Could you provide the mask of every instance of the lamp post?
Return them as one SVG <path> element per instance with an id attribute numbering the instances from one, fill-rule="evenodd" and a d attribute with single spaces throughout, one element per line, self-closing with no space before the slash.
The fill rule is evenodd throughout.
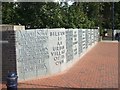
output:
<path id="1" fill-rule="evenodd" d="M 114 1 L 112 4 L 112 40 L 114 40 Z"/>

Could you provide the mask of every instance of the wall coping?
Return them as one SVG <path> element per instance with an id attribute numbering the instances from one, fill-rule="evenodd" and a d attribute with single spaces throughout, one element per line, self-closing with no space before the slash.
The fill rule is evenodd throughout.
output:
<path id="1" fill-rule="evenodd" d="M 25 26 L 19 25 L 11 25 L 3 24 L 1 25 L 0 26 L 0 31 L 12 31 L 21 30 L 25 30 Z"/>

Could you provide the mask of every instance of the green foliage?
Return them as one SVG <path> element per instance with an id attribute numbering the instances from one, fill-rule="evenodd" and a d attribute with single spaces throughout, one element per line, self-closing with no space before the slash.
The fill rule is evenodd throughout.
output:
<path id="1" fill-rule="evenodd" d="M 115 4 L 115 27 L 116 29 L 120 29 L 120 2 L 116 3 Z"/>
<path id="2" fill-rule="evenodd" d="M 112 26 L 112 16 L 111 18 L 112 12 L 112 3 L 85 3 L 75 2 L 71 5 L 69 5 L 65 2 L 60 4 L 59 3 L 51 2 L 19 2 L 15 3 L 11 2 L 11 3 L 4 2 L 3 4 L 2 2 L 2 20 L 4 24 L 17 24 L 25 25 L 27 29 L 28 28 L 65 28 L 94 28 L 100 26 L 98 27 L 105 28 L 111 28 Z M 120 1 L 119 3 L 115 3 L 115 28 L 116 28 L 120 29 Z"/>

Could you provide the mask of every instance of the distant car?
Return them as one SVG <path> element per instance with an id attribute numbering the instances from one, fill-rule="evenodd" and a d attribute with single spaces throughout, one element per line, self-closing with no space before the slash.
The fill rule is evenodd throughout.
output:
<path id="1" fill-rule="evenodd" d="M 118 33 L 118 41 L 120 41 L 120 33 Z"/>
<path id="2" fill-rule="evenodd" d="M 116 33 L 115 36 L 115 40 L 118 40 L 118 35 L 120 34 Z"/>
<path id="3" fill-rule="evenodd" d="M 104 37 L 107 37 L 108 35 L 107 31 L 104 31 L 103 34 Z"/>
<path id="4" fill-rule="evenodd" d="M 115 40 L 116 40 L 120 41 L 120 33 L 116 33 L 115 36 Z"/>
<path id="5" fill-rule="evenodd" d="M 105 33 L 106 38 L 108 35 L 108 33 Z"/>

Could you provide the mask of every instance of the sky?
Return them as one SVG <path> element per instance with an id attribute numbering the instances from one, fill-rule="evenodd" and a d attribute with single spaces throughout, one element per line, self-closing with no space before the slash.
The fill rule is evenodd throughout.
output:
<path id="1" fill-rule="evenodd" d="M 75 2 L 72 0 L 53 0 L 53 2 L 67 2 L 69 6 L 70 5 L 71 5 Z M 14 2 L 20 1 L 18 0 L 14 0 Z M 43 0 L 38 0 L 41 1 Z"/>

